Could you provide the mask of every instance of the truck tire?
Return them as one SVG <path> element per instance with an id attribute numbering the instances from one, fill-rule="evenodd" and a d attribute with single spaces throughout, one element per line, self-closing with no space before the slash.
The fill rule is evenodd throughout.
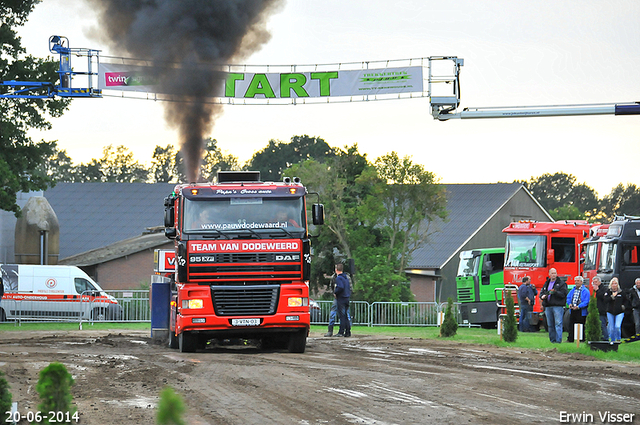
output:
<path id="1" fill-rule="evenodd" d="M 289 338 L 288 350 L 292 353 L 304 353 L 306 348 L 307 330 L 303 329 L 298 331 L 291 334 Z"/>
<path id="2" fill-rule="evenodd" d="M 175 349 L 179 348 L 179 344 L 178 337 L 176 337 L 175 332 L 171 330 L 169 330 L 168 344 L 169 348 L 174 349 Z"/>
<path id="3" fill-rule="evenodd" d="M 105 321 L 106 319 L 106 313 L 105 309 L 101 308 L 94 308 L 92 312 L 92 320 L 95 321 Z"/>
<path id="4" fill-rule="evenodd" d="M 196 336 L 188 332 L 183 332 L 178 336 L 179 348 L 180 352 L 195 352 L 197 347 L 197 340 Z"/>

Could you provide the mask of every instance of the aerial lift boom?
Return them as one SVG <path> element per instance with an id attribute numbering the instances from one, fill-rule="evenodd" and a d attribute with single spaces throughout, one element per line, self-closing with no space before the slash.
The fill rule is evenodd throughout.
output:
<path id="1" fill-rule="evenodd" d="M 0 93 L 0 98 L 27 98 L 36 99 L 53 98 L 57 96 L 66 98 L 83 97 L 87 98 L 94 97 L 103 97 L 100 89 L 94 88 L 94 77 L 97 83 L 98 72 L 93 71 L 99 64 L 99 50 L 83 48 L 70 48 L 68 38 L 54 35 L 49 38 L 49 49 L 51 53 L 56 53 L 60 55 L 59 64 L 59 86 L 49 82 L 32 82 L 9 80 L 11 81 L 0 81 L 0 86 L 5 86 L 11 89 L 6 93 Z M 87 58 L 87 67 L 85 71 L 74 70 L 71 65 L 71 55 Z M 86 87 L 76 88 L 72 87 L 72 82 L 75 76 L 86 76 L 87 82 Z"/>
<path id="2" fill-rule="evenodd" d="M 528 117 L 567 116 L 580 115 L 640 115 L 640 102 L 634 102 L 611 104 L 556 105 L 550 106 L 491 107 L 469 108 L 458 110 L 460 103 L 460 69 L 464 63 L 464 59 L 451 56 L 429 57 L 429 77 L 428 77 L 431 112 L 434 118 L 441 121 L 452 119 L 501 118 Z M 452 68 L 445 73 L 436 76 L 433 71 L 438 61 L 449 61 Z M 434 96 L 434 90 L 445 88 Z"/>

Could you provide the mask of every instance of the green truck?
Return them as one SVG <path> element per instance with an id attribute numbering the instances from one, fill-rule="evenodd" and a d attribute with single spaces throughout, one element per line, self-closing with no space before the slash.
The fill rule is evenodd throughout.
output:
<path id="1" fill-rule="evenodd" d="M 485 328 L 496 327 L 499 313 L 496 301 L 495 289 L 504 287 L 504 278 L 503 274 L 504 264 L 505 248 L 484 248 L 460 252 L 458 272 L 456 277 L 457 293 L 457 299 L 460 304 L 460 312 L 463 323 L 478 324 Z"/>

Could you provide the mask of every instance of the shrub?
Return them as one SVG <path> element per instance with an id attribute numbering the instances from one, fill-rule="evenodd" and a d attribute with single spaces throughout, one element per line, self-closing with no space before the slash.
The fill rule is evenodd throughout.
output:
<path id="1" fill-rule="evenodd" d="M 518 335 L 517 325 L 515 315 L 515 309 L 513 297 L 512 297 L 510 291 L 509 294 L 506 298 L 505 302 L 507 313 L 507 315 L 504 322 L 503 339 L 506 342 L 516 342 Z"/>
<path id="2" fill-rule="evenodd" d="M 597 301 L 595 291 L 592 291 L 588 308 L 588 314 L 586 319 L 585 328 L 585 336 L 587 341 L 602 341 L 602 334 L 600 317 L 599 311 L 597 307 Z"/>
<path id="3" fill-rule="evenodd" d="M 54 362 L 41 371 L 39 380 L 36 386 L 36 390 L 40 396 L 41 402 L 38 406 L 38 410 L 42 412 L 60 412 L 72 414 L 75 413 L 75 408 L 72 404 L 72 396 L 70 393 L 70 389 L 74 382 L 73 378 L 62 363 Z M 49 417 L 43 417 L 43 423 L 48 424 Z"/>
<path id="4" fill-rule="evenodd" d="M 450 337 L 456 335 L 458 326 L 457 321 L 454 317 L 453 312 L 453 302 L 452 298 L 448 298 L 448 303 L 445 312 L 445 316 L 443 321 L 441 325 L 440 334 L 441 337 Z"/>
<path id="5" fill-rule="evenodd" d="M 160 399 L 158 407 L 157 422 L 160 425 L 186 425 L 182 417 L 185 410 L 184 403 L 180 395 L 176 394 L 171 387 L 166 387 L 160 394 Z"/>
<path id="6" fill-rule="evenodd" d="M 7 412 L 11 411 L 12 397 L 11 393 L 9 391 L 10 386 L 4 377 L 4 373 L 0 371 L 0 411 L 4 416 L 6 411 Z"/>

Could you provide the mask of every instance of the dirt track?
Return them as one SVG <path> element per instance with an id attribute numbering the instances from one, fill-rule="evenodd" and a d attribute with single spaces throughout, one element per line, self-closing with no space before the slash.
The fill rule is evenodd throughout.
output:
<path id="1" fill-rule="evenodd" d="M 53 361 L 63 362 L 74 376 L 73 396 L 83 424 L 154 424 L 158 395 L 164 386 L 171 385 L 187 402 L 187 424 L 470 424 L 561 423 L 562 413 L 594 415 L 576 423 L 602 423 L 598 413 L 634 414 L 632 423 L 640 423 L 640 366 L 620 363 L 603 363 L 581 355 L 493 348 L 452 342 L 360 335 L 349 339 L 323 337 L 312 333 L 305 354 L 291 354 L 285 351 L 260 351 L 251 346 L 217 347 L 193 354 L 183 354 L 152 342 L 147 332 L 131 331 L 126 333 L 84 330 L 47 335 L 40 332 L 0 332 L 0 368 L 5 374 L 21 414 L 36 411 L 38 402 L 35 386 L 39 371 Z"/>

